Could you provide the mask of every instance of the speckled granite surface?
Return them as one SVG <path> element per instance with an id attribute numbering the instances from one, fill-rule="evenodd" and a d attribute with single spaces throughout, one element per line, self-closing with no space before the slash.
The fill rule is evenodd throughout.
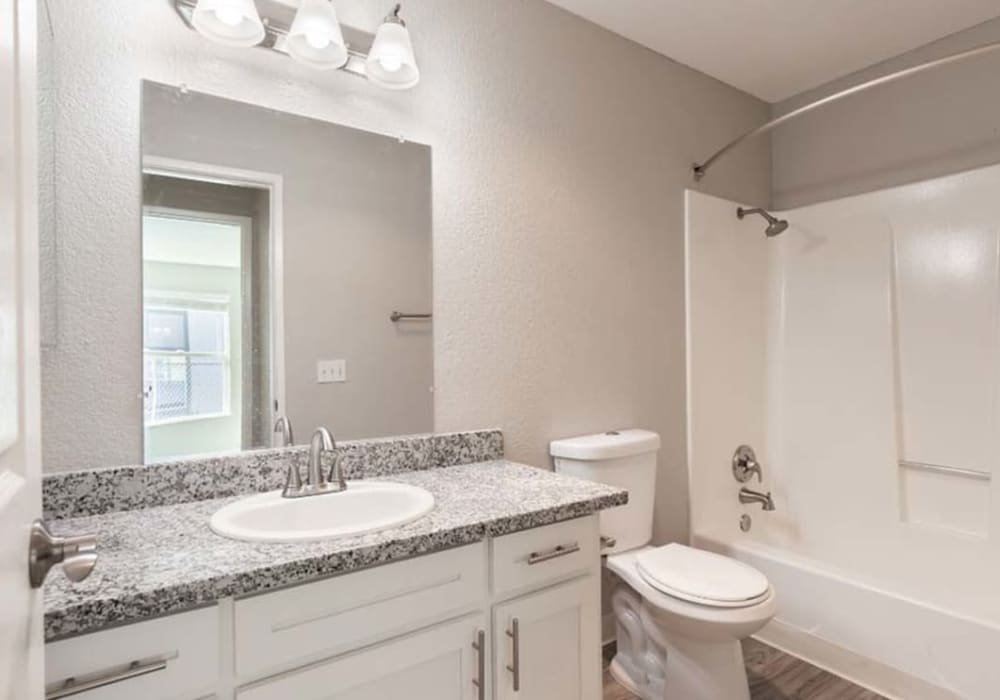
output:
<path id="1" fill-rule="evenodd" d="M 423 486 L 435 496 L 435 508 L 428 516 L 409 525 L 373 534 L 314 543 L 288 544 L 256 544 L 230 540 L 214 534 L 207 524 L 212 513 L 235 498 L 208 500 L 65 520 L 51 523 L 56 534 L 92 532 L 98 535 L 100 558 L 92 575 L 82 583 L 70 584 L 64 576 L 50 576 L 44 588 L 46 640 L 51 640 L 199 606 L 226 597 L 256 593 L 470 543 L 492 536 L 573 518 L 627 502 L 626 490 L 585 481 L 507 461 L 498 460 L 393 475 L 390 480 Z"/>
<path id="2" fill-rule="evenodd" d="M 43 478 L 42 489 L 44 518 L 53 520 L 182 503 L 273 490 L 284 486 L 288 465 L 295 462 L 303 472 L 308 459 L 308 446 L 297 446 L 289 448 L 249 451 L 231 455 L 191 459 L 147 465 L 126 466 L 48 474 Z M 499 429 L 455 433 L 432 434 L 338 442 L 345 476 L 350 479 L 370 478 L 411 471 L 498 459 L 503 458 L 503 436 Z"/>

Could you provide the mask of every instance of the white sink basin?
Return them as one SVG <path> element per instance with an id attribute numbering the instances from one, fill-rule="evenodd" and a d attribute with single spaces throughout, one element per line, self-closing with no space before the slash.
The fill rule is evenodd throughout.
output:
<path id="1" fill-rule="evenodd" d="M 280 491 L 270 492 L 246 498 L 226 506 L 214 513 L 210 520 L 211 529 L 222 536 L 245 541 L 277 543 L 320 540 L 344 536 L 369 533 L 402 525 L 424 517 L 434 507 L 434 496 L 423 488 L 400 483 L 352 481 L 344 491 L 300 498 L 283 498 Z"/>

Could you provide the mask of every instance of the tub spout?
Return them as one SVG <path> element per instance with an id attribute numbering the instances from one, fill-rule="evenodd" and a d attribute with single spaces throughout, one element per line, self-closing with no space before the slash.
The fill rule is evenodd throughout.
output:
<path id="1" fill-rule="evenodd" d="M 739 490 L 739 500 L 741 504 L 761 503 L 763 511 L 775 511 L 775 506 L 770 492 L 763 493 L 744 487 Z"/>

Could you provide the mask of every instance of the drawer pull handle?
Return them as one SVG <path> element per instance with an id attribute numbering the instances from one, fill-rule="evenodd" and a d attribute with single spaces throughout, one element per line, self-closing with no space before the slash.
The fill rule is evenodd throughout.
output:
<path id="1" fill-rule="evenodd" d="M 515 616 L 511 623 L 511 629 L 506 631 L 506 635 L 512 639 L 512 664 L 506 666 L 506 670 L 512 673 L 513 691 L 519 692 L 520 688 L 520 669 L 519 646 L 520 639 L 519 628 L 519 620 Z"/>
<path id="2" fill-rule="evenodd" d="M 572 554 L 580 551 L 580 547 L 577 542 L 567 545 L 560 545 L 549 551 L 545 552 L 534 552 L 530 553 L 527 561 L 529 565 L 534 565 L 564 556 Z"/>
<path id="3" fill-rule="evenodd" d="M 472 681 L 477 690 L 477 696 L 478 700 L 485 700 L 486 695 L 485 668 L 485 630 L 478 630 L 476 641 L 472 643 L 472 647 L 477 653 L 477 677 Z"/>
<path id="4" fill-rule="evenodd" d="M 150 661 L 133 661 L 121 670 L 85 680 L 81 680 L 71 677 L 47 690 L 44 700 L 57 700 L 100 688 L 148 674 L 167 669 L 168 659 L 159 659 Z"/>

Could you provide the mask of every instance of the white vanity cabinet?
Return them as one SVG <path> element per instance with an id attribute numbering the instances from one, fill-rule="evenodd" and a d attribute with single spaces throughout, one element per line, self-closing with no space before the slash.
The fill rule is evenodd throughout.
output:
<path id="1" fill-rule="evenodd" d="M 494 649 L 494 674 L 497 679 L 495 700 L 601 700 L 601 662 L 594 657 L 594 650 L 600 648 L 600 621 L 594 611 L 600 609 L 599 589 L 584 578 L 548 588 L 496 606 L 493 621 Z"/>
<path id="2" fill-rule="evenodd" d="M 238 690 L 236 694 L 237 700 L 385 700 L 393 698 L 423 700 L 478 700 L 478 682 L 484 675 L 485 663 L 480 665 L 479 640 L 486 637 L 486 618 L 481 614 L 436 626 L 353 653 Z"/>
<path id="3" fill-rule="evenodd" d="M 73 697 L 77 700 L 203 700 L 494 700 L 599 700 L 601 696 L 599 537 L 596 514 L 497 537 L 473 544 L 241 599 L 224 599 L 214 606 L 55 642 L 47 646 L 46 678 L 50 697 Z"/>

